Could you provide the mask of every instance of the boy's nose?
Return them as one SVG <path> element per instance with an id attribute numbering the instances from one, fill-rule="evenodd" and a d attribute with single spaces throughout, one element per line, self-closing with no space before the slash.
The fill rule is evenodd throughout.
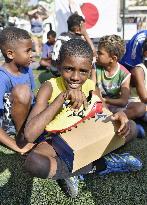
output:
<path id="1" fill-rule="evenodd" d="M 34 57 L 33 56 L 32 51 L 30 51 L 30 58 Z"/>
<path id="2" fill-rule="evenodd" d="M 79 72 L 73 72 L 71 76 L 71 79 L 75 81 L 78 81 L 80 78 Z"/>

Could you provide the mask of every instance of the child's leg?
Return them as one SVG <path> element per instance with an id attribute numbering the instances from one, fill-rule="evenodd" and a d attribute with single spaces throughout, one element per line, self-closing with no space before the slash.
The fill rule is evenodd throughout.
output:
<path id="1" fill-rule="evenodd" d="M 63 162 L 62 167 L 58 167 L 59 161 L 59 160 L 54 149 L 53 148 L 48 142 L 43 142 L 39 144 L 38 144 L 34 150 L 28 154 L 27 158 L 25 162 L 25 167 L 28 172 L 33 176 L 40 178 L 52 178 L 56 176 L 58 171 L 57 169 L 65 169 L 66 172 L 68 172 L 68 169 Z"/>
<path id="2" fill-rule="evenodd" d="M 12 90 L 11 97 L 12 105 L 11 110 L 11 114 L 13 121 L 14 121 L 17 132 L 18 132 L 24 123 L 28 115 L 30 109 L 31 103 L 31 93 L 30 88 L 26 85 L 18 85 Z"/>
<path id="3" fill-rule="evenodd" d="M 2 118 L 0 120 L 0 143 L 4 144 L 5 145 L 11 149 L 22 154 L 23 154 L 29 151 L 35 145 L 32 143 L 28 143 L 27 146 L 25 142 L 24 146 L 21 146 L 21 148 L 17 145 L 15 139 L 12 137 L 16 135 L 16 131 L 14 122 L 11 115 L 11 110 L 12 106 L 11 101 L 11 93 L 6 93 L 4 97 L 4 112 Z"/>
<path id="4" fill-rule="evenodd" d="M 52 146 L 48 143 L 47 142 L 43 142 L 43 143 L 38 144 L 34 150 L 28 154 L 27 158 L 25 162 L 25 167 L 28 172 L 33 176 L 40 178 L 51 178 L 56 180 L 60 179 L 64 179 L 72 176 L 73 174 L 69 170 L 67 165 L 62 159 L 57 156 L 55 151 Z M 92 164 L 89 165 L 83 168 L 79 171 L 78 170 L 77 175 L 85 173 L 83 174 L 85 174 L 89 172 L 92 168 Z"/>
<path id="5" fill-rule="evenodd" d="M 128 104 L 127 109 L 124 110 L 124 111 L 126 114 L 128 118 L 128 119 L 132 119 L 132 120 L 142 117 L 145 113 L 145 104 L 140 102 L 132 102 Z"/>
<path id="6" fill-rule="evenodd" d="M 125 144 L 129 142 L 135 138 L 137 137 L 137 131 L 136 124 L 133 120 L 129 120 L 129 123 L 128 121 L 130 128 L 129 134 L 125 137 Z"/>

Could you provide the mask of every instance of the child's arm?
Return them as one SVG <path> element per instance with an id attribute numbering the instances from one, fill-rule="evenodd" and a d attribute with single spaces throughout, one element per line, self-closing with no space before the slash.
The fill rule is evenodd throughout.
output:
<path id="1" fill-rule="evenodd" d="M 81 24 L 81 33 L 91 48 L 93 52 L 93 55 L 95 58 L 96 54 L 96 50 L 93 43 L 88 34 L 86 30 L 85 24 L 83 21 Z"/>
<path id="2" fill-rule="evenodd" d="M 128 121 L 129 121 L 125 112 L 121 111 L 118 112 L 112 115 L 112 117 L 111 117 L 113 121 L 118 121 L 120 122 L 120 126 L 117 132 L 117 134 L 123 136 L 123 137 L 127 136 L 130 131 L 130 129 Z M 103 100 L 103 99 L 100 92 L 99 88 L 96 87 L 95 92 L 94 90 L 94 94 L 98 95 L 100 99 L 101 99 L 103 104 L 103 109 L 104 107 L 107 108 L 107 106 Z"/>
<path id="3" fill-rule="evenodd" d="M 6 146 L 14 151 L 18 152 L 22 154 L 24 154 L 30 150 L 35 145 L 32 143 L 28 143 L 26 146 L 21 149 L 17 146 L 15 139 L 14 139 L 10 136 L 1 128 L 0 129 L 0 143 L 4 144 Z"/>
<path id="4" fill-rule="evenodd" d="M 131 74 L 132 72 L 132 77 L 135 83 L 136 88 L 138 95 L 143 103 L 147 103 L 147 89 L 146 91 L 144 80 L 145 80 L 144 76 L 144 72 L 142 68 L 140 67 L 134 67 L 136 68 L 132 69 Z"/>
<path id="5" fill-rule="evenodd" d="M 39 11 L 38 10 L 36 7 L 36 9 L 30 11 L 29 10 L 27 14 L 29 15 L 27 16 L 32 16 Z"/>
<path id="6" fill-rule="evenodd" d="M 46 58 L 41 58 L 40 63 L 41 66 L 46 66 L 47 67 L 51 66 L 51 58 L 48 58 L 44 59 Z"/>
<path id="7" fill-rule="evenodd" d="M 86 98 L 83 93 L 79 90 L 71 90 L 64 92 L 60 93 L 51 104 L 48 105 L 48 101 L 51 97 L 52 93 L 52 87 L 50 83 L 51 82 L 45 82 L 41 87 L 37 95 L 36 103 L 31 112 L 29 116 L 26 124 L 24 134 L 25 132 L 25 139 L 29 142 L 34 142 L 34 140 L 38 138 L 43 132 L 47 124 L 49 124 L 59 111 L 65 101 L 66 100 L 70 100 L 71 106 L 71 108 L 75 109 L 79 109 L 83 103 L 84 107 L 86 107 Z"/>
<path id="8" fill-rule="evenodd" d="M 120 97 L 119 98 L 113 99 L 108 97 L 104 98 L 105 103 L 108 104 L 116 106 L 120 106 L 123 107 L 127 105 L 129 96 L 130 94 L 130 76 L 129 75 L 123 84 L 122 82 L 121 89 Z"/>
<path id="9" fill-rule="evenodd" d="M 56 98 L 52 104 L 48 105 L 48 101 L 51 97 L 52 93 L 52 87 L 50 83 L 51 82 L 45 82 L 41 87 L 38 92 L 36 99 L 36 102 L 31 112 L 30 113 L 26 123 L 25 129 L 24 134 L 25 132 L 25 137 L 28 142 L 32 142 L 40 136 L 43 132 L 47 124 L 53 119 L 56 114 L 60 109 L 64 101 L 64 99 L 62 95 L 60 95 Z"/>

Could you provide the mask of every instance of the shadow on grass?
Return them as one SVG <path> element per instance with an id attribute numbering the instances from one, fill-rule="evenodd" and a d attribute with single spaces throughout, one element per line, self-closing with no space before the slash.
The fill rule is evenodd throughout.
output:
<path id="1" fill-rule="evenodd" d="M 5 205 L 30 205 L 31 191 L 32 190 L 33 178 L 32 178 L 25 173 L 24 174 L 23 168 L 24 160 L 22 157 L 15 153 L 10 154 L 6 154 L 2 152 L 0 152 L 0 204 Z"/>
<path id="2" fill-rule="evenodd" d="M 42 71 L 38 77 L 38 79 L 41 84 L 47 80 L 48 80 L 53 77 L 53 76 L 50 71 L 43 71 L 43 73 Z"/>

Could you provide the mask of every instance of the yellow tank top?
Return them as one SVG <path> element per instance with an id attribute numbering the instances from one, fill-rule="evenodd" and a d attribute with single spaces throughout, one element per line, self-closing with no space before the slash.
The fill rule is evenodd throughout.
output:
<path id="1" fill-rule="evenodd" d="M 47 81 L 51 83 L 53 90 L 52 95 L 49 101 L 48 100 L 49 104 L 53 102 L 56 97 L 62 92 L 66 91 L 66 89 L 63 78 L 61 77 L 57 77 L 59 78 L 52 78 L 49 80 Z M 95 90 L 95 86 L 94 81 L 93 81 L 89 79 L 88 78 L 82 86 L 82 91 L 85 95 L 87 98 L 89 95 L 89 91 L 93 90 L 93 91 Z"/>

